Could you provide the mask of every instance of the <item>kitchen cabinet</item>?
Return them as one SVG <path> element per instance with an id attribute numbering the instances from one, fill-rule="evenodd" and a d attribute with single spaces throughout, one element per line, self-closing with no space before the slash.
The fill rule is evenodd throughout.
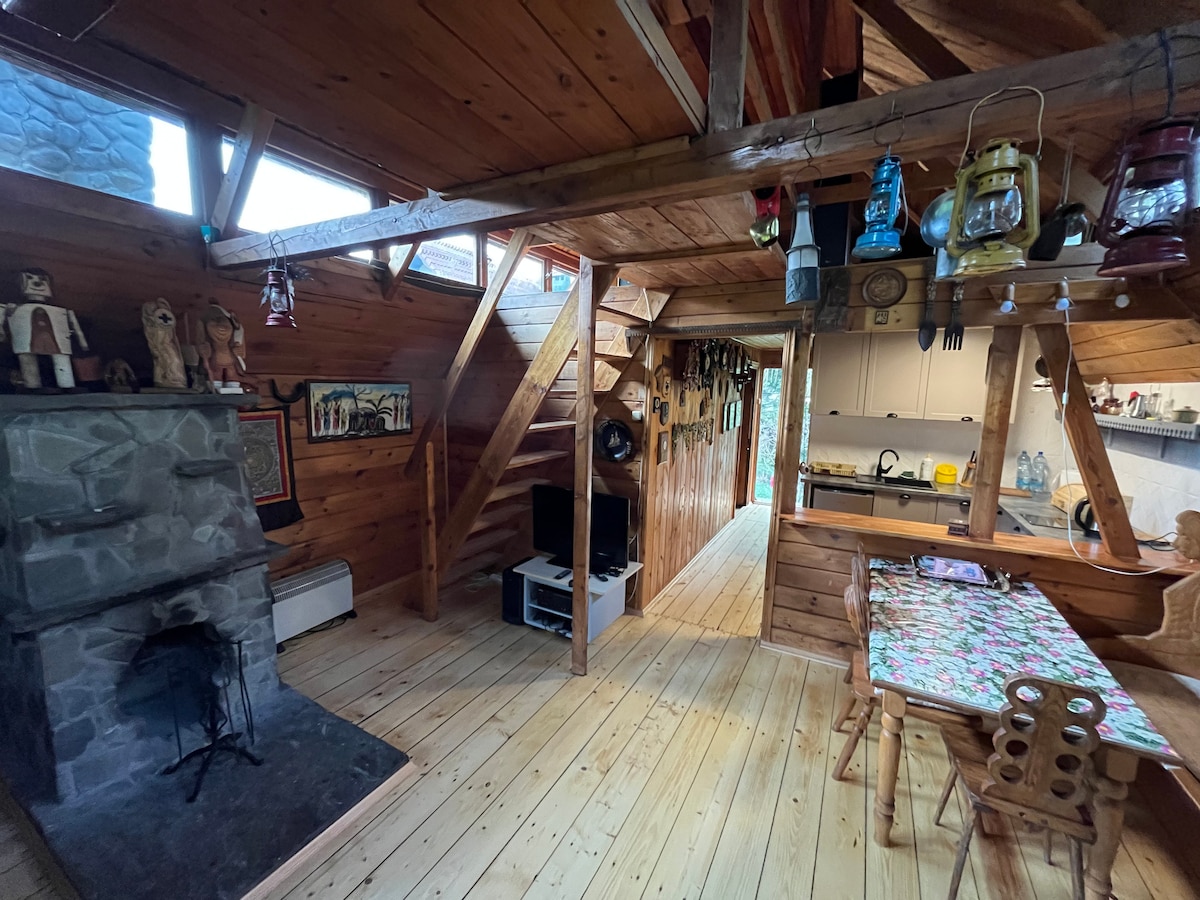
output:
<path id="1" fill-rule="evenodd" d="M 927 523 L 934 523 L 940 498 L 906 493 L 877 492 L 874 497 L 873 515 L 877 517 Z"/>
<path id="2" fill-rule="evenodd" d="M 930 354 L 921 352 L 913 333 L 905 332 L 871 334 L 869 344 L 864 414 L 871 417 L 904 418 L 920 419 L 924 417 L 930 368 Z"/>
<path id="3" fill-rule="evenodd" d="M 816 335 L 814 342 L 813 369 L 813 394 L 810 408 L 813 415 L 837 414 L 851 416 L 863 416 L 864 393 L 867 381 L 867 352 L 870 336 L 865 333 L 831 333 Z"/>
<path id="4" fill-rule="evenodd" d="M 936 508 L 934 522 L 937 524 L 948 525 L 952 519 L 956 519 L 969 522 L 970 512 L 970 498 L 938 497 L 936 503 Z"/>
<path id="5" fill-rule="evenodd" d="M 987 361 L 992 335 L 991 328 L 971 328 L 965 330 L 962 349 L 958 351 L 943 350 L 940 341 L 926 354 L 929 358 L 929 370 L 923 418 L 930 420 L 955 421 L 968 420 L 982 422 L 987 394 L 986 377 Z"/>

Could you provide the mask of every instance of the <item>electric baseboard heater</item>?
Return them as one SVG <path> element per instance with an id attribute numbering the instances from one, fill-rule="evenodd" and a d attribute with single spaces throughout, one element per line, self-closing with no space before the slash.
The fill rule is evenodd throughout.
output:
<path id="1" fill-rule="evenodd" d="M 271 583 L 274 625 L 277 644 L 342 615 L 354 615 L 351 568 L 347 562 L 339 559 Z"/>

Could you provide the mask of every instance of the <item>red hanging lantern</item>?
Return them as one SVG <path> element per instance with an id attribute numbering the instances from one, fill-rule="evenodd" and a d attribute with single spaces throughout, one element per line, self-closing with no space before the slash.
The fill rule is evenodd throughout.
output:
<path id="1" fill-rule="evenodd" d="M 1200 149 L 1194 123 L 1177 119 L 1162 119 L 1144 126 L 1121 147 L 1095 235 L 1099 243 L 1108 248 L 1097 274 L 1109 277 L 1143 276 L 1189 265 L 1183 234 L 1194 211 L 1200 204 L 1200 189 L 1197 184 L 1196 155 Z"/>

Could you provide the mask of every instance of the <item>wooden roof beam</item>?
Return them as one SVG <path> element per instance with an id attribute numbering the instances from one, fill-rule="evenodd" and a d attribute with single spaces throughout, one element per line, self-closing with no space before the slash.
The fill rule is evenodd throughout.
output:
<path id="1" fill-rule="evenodd" d="M 215 199 L 210 223 L 219 234 L 229 233 L 236 226 L 241 216 L 256 171 L 276 118 L 272 113 L 253 104 L 247 104 L 243 114 L 229 164 Z"/>
<path id="2" fill-rule="evenodd" d="M 704 102 L 658 21 L 647 0 L 615 0 L 618 6 L 636 36 L 673 93 L 695 130 L 699 132 L 704 130 L 707 114 Z"/>
<path id="3" fill-rule="evenodd" d="M 915 159 L 944 155 L 959 146 L 966 117 L 980 96 L 1013 84 L 1033 84 L 1044 92 L 1047 117 L 1063 127 L 1110 115 L 1119 107 L 1121 116 L 1161 107 L 1161 90 L 1151 78 L 1130 78 L 1131 69 L 1144 58 L 1143 66 L 1159 65 L 1148 52 L 1159 46 L 1157 34 L 1103 47 L 911 87 L 891 94 L 696 138 L 688 146 L 592 169 L 588 174 L 561 175 L 551 166 L 520 188 L 497 188 L 485 181 L 452 201 L 432 197 L 315 224 L 279 230 L 293 259 L 320 257 L 376 243 L 405 242 L 463 232 L 532 225 L 640 206 L 714 196 L 793 181 L 809 163 L 803 136 L 814 126 L 824 137 L 812 158 L 826 176 L 857 172 L 870 165 L 880 150 L 871 137 L 875 124 L 891 115 L 893 107 L 906 115 L 906 133 L 895 149 Z M 261 264 L 270 257 L 270 235 L 253 235 L 214 243 L 210 249 L 213 264 L 220 267 Z M 983 106 L 976 115 L 976 127 L 985 133 L 1010 131 L 1023 134 L 1030 126 L 1028 101 L 1021 97 Z M 1180 110 L 1193 108 L 1200 93 L 1200 42 L 1177 41 L 1176 82 L 1187 86 L 1177 97 Z M 1197 22 L 1165 30 L 1168 36 L 1196 35 Z"/>

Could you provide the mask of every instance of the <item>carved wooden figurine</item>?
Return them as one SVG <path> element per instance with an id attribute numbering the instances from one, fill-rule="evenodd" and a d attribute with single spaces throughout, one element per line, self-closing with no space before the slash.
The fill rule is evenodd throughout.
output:
<path id="1" fill-rule="evenodd" d="M 188 382 L 176 330 L 176 318 L 167 300 L 162 297 L 142 305 L 142 321 L 143 329 L 153 360 L 153 378 L 155 387 L 161 389 L 184 391 L 188 390 Z"/>
<path id="2" fill-rule="evenodd" d="M 247 382 L 244 358 L 244 330 L 235 316 L 213 302 L 201 316 L 203 331 L 198 347 L 199 354 L 205 365 L 215 393 L 243 393 L 242 383 Z"/>
<path id="3" fill-rule="evenodd" d="M 24 388 L 37 389 L 42 387 L 38 356 L 51 356 L 56 384 L 62 390 L 76 387 L 71 362 L 73 334 L 84 351 L 90 349 L 73 311 L 52 304 L 53 295 L 50 275 L 42 269 L 30 268 L 19 273 L 20 291 L 25 301 L 19 304 L 8 304 L 0 310 L 0 340 L 6 333 L 18 358 Z"/>

